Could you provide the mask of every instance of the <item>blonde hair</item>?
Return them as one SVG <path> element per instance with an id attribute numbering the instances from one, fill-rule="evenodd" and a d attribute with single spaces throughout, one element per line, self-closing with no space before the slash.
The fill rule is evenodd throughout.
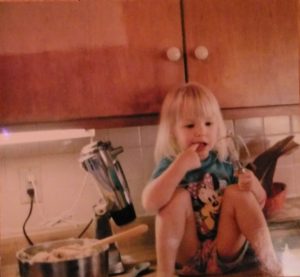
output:
<path id="1" fill-rule="evenodd" d="M 176 90 L 169 92 L 166 96 L 163 103 L 160 115 L 160 120 L 154 153 L 155 160 L 157 163 L 163 158 L 174 158 L 179 153 L 176 141 L 173 135 L 173 128 L 178 120 L 182 117 L 183 113 L 189 113 L 194 116 L 214 117 L 216 119 L 217 129 L 217 142 L 213 150 L 217 152 L 219 159 L 223 161 L 228 157 L 228 154 L 225 140 L 220 139 L 226 136 L 226 129 L 219 105 L 214 95 L 205 87 L 196 83 L 188 83 L 183 85 Z"/>

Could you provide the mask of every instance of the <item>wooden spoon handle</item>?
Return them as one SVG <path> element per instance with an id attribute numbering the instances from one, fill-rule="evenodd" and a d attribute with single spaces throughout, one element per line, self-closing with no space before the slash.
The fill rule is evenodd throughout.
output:
<path id="1" fill-rule="evenodd" d="M 115 242 L 116 242 L 135 236 L 140 235 L 148 231 L 148 225 L 144 224 L 141 224 L 127 230 L 113 235 L 103 239 L 99 240 L 93 244 L 88 247 L 98 247 Z"/>

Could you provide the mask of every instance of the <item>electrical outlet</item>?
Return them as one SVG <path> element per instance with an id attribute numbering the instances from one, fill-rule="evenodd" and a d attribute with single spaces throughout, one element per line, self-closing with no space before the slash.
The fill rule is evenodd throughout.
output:
<path id="1" fill-rule="evenodd" d="M 35 166 L 30 166 L 32 167 L 22 168 L 19 170 L 20 184 L 20 198 L 21 204 L 26 204 L 30 203 L 31 199 L 27 192 L 28 189 L 34 189 L 34 202 L 42 202 L 42 193 L 41 176 L 41 172 L 39 167 Z"/>

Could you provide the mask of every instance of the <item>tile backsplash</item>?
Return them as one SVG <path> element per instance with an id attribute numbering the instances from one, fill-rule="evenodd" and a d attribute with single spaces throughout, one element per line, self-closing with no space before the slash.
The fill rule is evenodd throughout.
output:
<path id="1" fill-rule="evenodd" d="M 29 210 L 29 203 L 24 203 L 24 185 L 22 181 L 22 172 L 27 169 L 36 172 L 36 183 L 38 195 L 38 201 L 34 205 L 32 216 L 27 224 L 29 232 L 38 232 L 52 228 L 60 228 L 64 226 L 86 224 L 93 215 L 93 205 L 98 202 L 99 196 L 96 182 L 81 167 L 78 161 L 80 151 L 83 146 L 89 143 L 90 139 L 79 139 L 70 141 L 48 142 L 10 146 L 0 146 L 1 213 L 0 230 L 2 238 L 18 235 L 22 234 L 22 226 Z M 157 126 L 143 126 L 137 127 L 106 129 L 97 129 L 95 140 L 110 140 L 113 146 L 123 146 L 124 152 L 118 156 L 128 181 L 136 212 L 140 216 L 145 214 L 140 201 L 141 193 L 154 167 L 153 155 Z M 300 142 L 300 116 L 271 116 L 273 117 L 239 119 L 235 120 L 226 120 L 227 128 L 243 137 L 251 153 L 250 160 L 280 139 L 291 134 L 295 135 L 295 141 Z M 274 180 L 286 183 L 288 188 L 288 197 L 300 196 L 300 188 L 297 183 L 300 178 L 300 148 L 296 151 L 279 159 L 276 170 Z"/>

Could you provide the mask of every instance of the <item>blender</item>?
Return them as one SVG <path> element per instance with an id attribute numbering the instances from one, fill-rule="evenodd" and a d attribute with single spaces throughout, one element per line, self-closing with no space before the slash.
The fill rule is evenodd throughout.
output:
<path id="1" fill-rule="evenodd" d="M 79 160 L 83 168 L 88 172 L 93 175 L 96 180 L 102 196 L 94 207 L 96 218 L 96 230 L 95 235 L 97 239 L 101 239 L 111 235 L 112 233 L 110 222 L 111 219 L 119 226 L 132 222 L 136 217 L 135 211 L 133 205 L 130 195 L 128 184 L 120 163 L 116 157 L 125 150 L 121 146 L 114 148 L 109 140 L 105 142 L 97 141 L 84 146 L 81 151 Z M 124 268 L 117 245 L 113 243 L 109 245 L 109 274 L 118 274 L 124 272 Z"/>

